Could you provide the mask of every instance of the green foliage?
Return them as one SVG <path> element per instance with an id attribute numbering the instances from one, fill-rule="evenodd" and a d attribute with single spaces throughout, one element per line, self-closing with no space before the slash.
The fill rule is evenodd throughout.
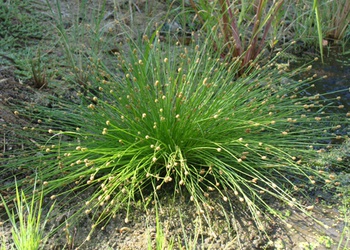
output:
<path id="1" fill-rule="evenodd" d="M 101 26 L 105 5 L 90 14 L 87 1 L 82 1 L 76 20 L 70 27 L 66 28 L 61 14 L 54 19 L 69 67 L 70 74 L 64 78 L 79 84 L 85 90 L 69 99 L 49 98 L 47 107 L 32 103 L 15 106 L 14 114 L 31 122 L 31 127 L 17 128 L 17 133 L 27 140 L 23 145 L 24 151 L 5 152 L 0 161 L 0 169 L 6 184 L 0 190 L 14 187 L 12 175 L 17 175 L 18 183 L 23 193 L 16 192 L 17 199 L 26 203 L 24 195 L 32 192 L 33 183 L 41 184 L 42 194 L 71 205 L 79 195 L 86 201 L 84 206 L 77 207 L 75 215 L 91 214 L 94 221 L 92 231 L 100 224 L 104 224 L 121 211 L 125 211 L 125 222 L 129 221 L 133 207 L 141 201 L 145 204 L 145 211 L 150 206 L 161 206 L 160 195 L 180 196 L 193 203 L 193 211 L 210 224 L 212 203 L 218 201 L 232 208 L 238 203 L 248 211 L 259 226 L 259 219 L 262 213 L 270 213 L 279 216 L 266 200 L 272 197 L 304 211 L 304 207 L 295 200 L 293 195 L 306 183 L 310 185 L 323 180 L 316 167 L 309 167 L 317 155 L 329 146 L 329 140 L 342 138 L 348 118 L 332 113 L 328 108 L 339 108 L 325 95 L 310 95 L 308 91 L 317 76 L 299 80 L 301 74 L 311 68 L 307 67 L 288 72 L 277 63 L 278 55 L 265 65 L 260 65 L 254 60 L 262 56 L 262 46 L 258 43 L 259 39 L 274 46 L 278 19 L 283 17 L 280 11 L 282 0 L 268 9 L 267 1 L 259 1 L 259 7 L 255 9 L 242 2 L 241 13 L 236 21 L 234 15 L 234 9 L 224 10 L 226 2 L 222 1 L 219 9 L 210 9 L 206 12 L 198 12 L 205 20 L 207 39 L 197 40 L 189 46 L 171 45 L 170 41 L 162 43 L 157 31 L 149 38 L 145 35 L 141 41 L 128 40 L 129 46 L 121 45 L 113 58 L 105 62 L 103 53 L 106 43 Z M 33 61 L 32 70 L 39 83 L 46 82 L 40 54 L 38 61 Z M 165 244 L 162 224 L 157 216 L 157 238 L 160 248 Z M 246 17 L 256 15 L 256 19 L 247 23 L 252 29 L 245 32 Z M 195 245 L 200 235 L 195 235 L 194 239 L 186 238 L 186 245 Z M 50 6 L 51 13 L 61 13 L 59 1 L 54 6 Z M 231 60 L 223 60 L 221 47 L 226 50 Z M 218 18 L 211 14 L 219 12 L 222 27 L 216 26 Z M 92 14 L 95 18 L 90 26 L 85 19 Z M 235 21 L 238 26 L 225 26 Z M 275 35 L 269 34 L 271 26 Z M 23 210 L 17 210 L 20 217 Z M 31 211 L 37 211 L 34 205 Z"/>
<path id="2" fill-rule="evenodd" d="M 343 0 L 327 1 L 327 2 L 311 0 L 291 1 L 286 1 L 284 10 L 285 12 L 285 17 L 282 23 L 285 33 L 280 35 L 288 35 L 288 33 L 292 33 L 293 39 L 303 41 L 306 46 L 316 46 L 317 43 L 320 43 L 320 38 L 342 43 L 342 42 L 346 42 L 346 34 L 349 30 L 350 14 L 349 15 L 350 2 L 347 0 Z"/>
<path id="3" fill-rule="evenodd" d="M 334 40 L 337 42 L 344 40 L 344 39 L 349 32 L 350 28 L 349 29 L 350 19 L 350 0 L 338 0 L 336 1 L 332 1 L 325 3 L 319 5 L 324 25 L 323 26 L 324 31 L 326 39 Z"/>
<path id="4" fill-rule="evenodd" d="M 191 4 L 202 22 L 204 27 L 208 34 L 212 34 L 211 30 L 217 30 L 212 38 L 215 42 L 214 47 L 222 56 L 230 60 L 240 60 L 239 70 L 239 74 L 248 73 L 247 69 L 257 58 L 261 58 L 263 52 L 263 48 L 268 44 L 273 48 L 277 42 L 276 37 L 269 34 L 273 22 L 279 21 L 279 13 L 283 4 L 283 0 L 275 2 L 269 5 L 267 0 L 261 0 L 257 1 L 255 6 L 243 1 L 239 4 L 234 1 L 219 0 L 213 2 L 203 1 L 199 1 L 197 5 L 191 0 Z M 239 13 L 238 18 L 236 13 Z"/>
<path id="5" fill-rule="evenodd" d="M 59 1 L 56 1 L 54 5 L 47 1 L 54 23 L 57 30 L 59 42 L 62 44 L 66 61 L 69 71 L 65 75 L 65 80 L 78 84 L 84 88 L 89 88 L 95 69 L 91 69 L 96 63 L 97 58 L 99 58 L 106 49 L 106 45 L 108 45 L 108 40 L 115 40 L 104 35 L 110 31 L 106 31 L 106 27 L 102 27 L 102 22 L 105 13 L 106 1 L 101 1 L 97 9 L 90 9 L 88 1 L 85 0 L 78 4 L 76 13 L 74 13 L 74 20 L 65 20 L 62 14 L 61 5 Z"/>
<path id="6" fill-rule="evenodd" d="M 315 12 L 316 22 L 318 37 L 319 46 L 322 63 L 324 62 L 323 51 L 323 36 L 321 22 L 320 14 L 318 4 L 318 0 L 314 0 L 313 5 L 313 11 Z"/>
<path id="7" fill-rule="evenodd" d="M 32 197 L 28 201 L 27 195 L 23 191 L 18 188 L 16 183 L 16 192 L 15 196 L 14 205 L 15 209 L 11 209 L 9 203 L 5 201 L 3 196 L 1 196 L 2 203 L 4 206 L 10 222 L 12 227 L 12 239 L 16 250 L 32 250 L 43 249 L 44 245 L 45 235 L 44 230 L 46 225 L 47 219 L 53 207 L 52 205 L 50 209 L 46 216 L 46 218 L 42 219 L 43 199 L 43 192 L 39 196 L 35 185 L 34 187 Z"/>
<path id="8" fill-rule="evenodd" d="M 263 67 L 256 67 L 246 78 L 236 78 L 236 64 L 229 65 L 220 60 L 209 41 L 198 43 L 194 48 L 178 46 L 171 50 L 166 44 L 158 43 L 158 37 L 150 41 L 145 36 L 141 44 L 132 44 L 127 55 L 117 54 L 118 67 L 123 74 L 110 72 L 102 65 L 93 84 L 95 91 L 81 96 L 81 105 L 63 100 L 52 100 L 56 104 L 55 109 L 29 106 L 16 110 L 17 115 L 32 118 L 38 125 L 30 133 L 31 139 L 35 131 L 47 133 L 34 138 L 42 152 L 6 159 L 6 171 L 21 166 L 27 177 L 18 182 L 23 185 L 34 178 L 32 170 L 38 171 L 44 194 L 54 199 L 65 196 L 65 202 L 82 192 L 91 193 L 86 198 L 86 206 L 79 209 L 93 214 L 96 224 L 104 223 L 121 210 L 126 210 L 126 222 L 135 200 L 141 200 L 147 204 L 154 200 L 162 189 L 171 191 L 173 195 L 182 194 L 193 202 L 195 211 L 204 216 L 209 216 L 211 195 L 215 194 L 221 197 L 223 202 L 240 202 L 244 204 L 258 223 L 261 211 L 274 212 L 264 200 L 268 195 L 303 209 L 301 205 L 294 201 L 291 190 L 299 190 L 294 180 L 314 183 L 316 172 L 304 163 L 318 155 L 316 149 L 326 146 L 345 121 L 334 114 L 328 114 L 320 95 L 306 96 L 307 81 L 301 80 L 297 82 L 289 79 L 283 70 L 279 70 L 273 62 Z"/>
<path id="9" fill-rule="evenodd" d="M 8 49 L 21 47 L 29 42 L 34 40 L 43 38 L 43 30 L 42 26 L 38 25 L 37 19 L 42 19 L 42 16 L 32 10 L 34 4 L 32 0 L 22 1 L 18 0 L 12 1 L 7 1 L 1 0 L 0 3 L 0 48 L 9 50 Z"/>

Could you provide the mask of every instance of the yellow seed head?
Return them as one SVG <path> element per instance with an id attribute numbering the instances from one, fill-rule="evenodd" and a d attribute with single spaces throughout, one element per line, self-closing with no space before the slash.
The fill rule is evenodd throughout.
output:
<path id="1" fill-rule="evenodd" d="M 206 85 L 208 78 L 205 78 L 203 81 L 203 85 Z"/>
<path id="2" fill-rule="evenodd" d="M 257 183 L 258 179 L 259 178 L 254 178 L 250 181 L 253 183 Z"/>
<path id="3" fill-rule="evenodd" d="M 171 180 L 173 179 L 169 176 L 166 176 L 164 179 L 164 181 L 165 183 L 173 181 Z"/>

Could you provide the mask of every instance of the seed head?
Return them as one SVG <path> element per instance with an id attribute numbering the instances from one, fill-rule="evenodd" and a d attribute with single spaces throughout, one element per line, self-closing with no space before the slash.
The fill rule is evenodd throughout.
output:
<path id="1" fill-rule="evenodd" d="M 171 180 L 173 179 L 169 176 L 166 176 L 164 179 L 164 181 L 165 183 L 173 181 Z"/>
<path id="2" fill-rule="evenodd" d="M 208 78 L 205 78 L 203 81 L 203 85 L 206 85 Z"/>
<path id="3" fill-rule="evenodd" d="M 310 206 L 306 207 L 307 212 L 308 211 L 312 211 L 314 208 L 313 204 L 312 206 Z"/>

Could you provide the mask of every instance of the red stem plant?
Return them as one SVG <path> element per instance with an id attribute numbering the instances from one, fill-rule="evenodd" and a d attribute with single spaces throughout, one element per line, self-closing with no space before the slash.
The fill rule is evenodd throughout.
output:
<path id="1" fill-rule="evenodd" d="M 241 61 L 239 72 L 239 75 L 246 73 L 249 66 L 252 66 L 252 62 L 256 60 L 262 52 L 266 43 L 267 37 L 271 28 L 272 21 L 280 9 L 284 1 L 285 0 L 280 0 L 271 4 L 271 6 L 268 10 L 268 0 L 257 0 L 254 6 L 254 11 L 255 13 L 251 35 L 247 40 L 246 36 L 242 36 L 240 24 L 237 20 L 236 15 L 239 10 L 235 8 L 234 1 L 230 2 L 229 0 L 218 0 L 217 4 L 219 4 L 219 15 L 208 13 L 209 11 L 214 12 L 216 5 L 210 4 L 206 1 L 200 2 L 197 6 L 193 0 L 189 0 L 192 6 L 203 25 L 205 25 L 209 18 L 219 18 L 214 25 L 218 23 L 222 36 L 218 36 L 223 38 L 224 46 L 219 45 L 217 41 L 214 44 L 215 51 L 221 48 L 221 53 L 224 58 L 229 58 L 230 60 L 234 60 L 239 57 Z M 242 27 L 246 32 L 248 27 Z"/>

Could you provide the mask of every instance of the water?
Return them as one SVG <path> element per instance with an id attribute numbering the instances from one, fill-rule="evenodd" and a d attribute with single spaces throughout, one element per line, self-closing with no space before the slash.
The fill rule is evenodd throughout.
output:
<path id="1" fill-rule="evenodd" d="M 341 52 L 329 51 L 325 51 L 326 55 L 324 59 L 324 64 L 322 64 L 321 60 L 316 61 L 311 65 L 313 66 L 312 73 L 316 73 L 319 76 L 327 75 L 327 78 L 320 80 L 315 83 L 315 92 L 321 93 L 328 93 L 341 90 L 346 90 L 341 92 L 329 95 L 330 98 L 340 96 L 341 100 L 337 100 L 337 105 L 344 105 L 344 108 L 340 111 L 346 113 L 350 111 L 350 46 L 348 46 L 345 52 Z"/>

